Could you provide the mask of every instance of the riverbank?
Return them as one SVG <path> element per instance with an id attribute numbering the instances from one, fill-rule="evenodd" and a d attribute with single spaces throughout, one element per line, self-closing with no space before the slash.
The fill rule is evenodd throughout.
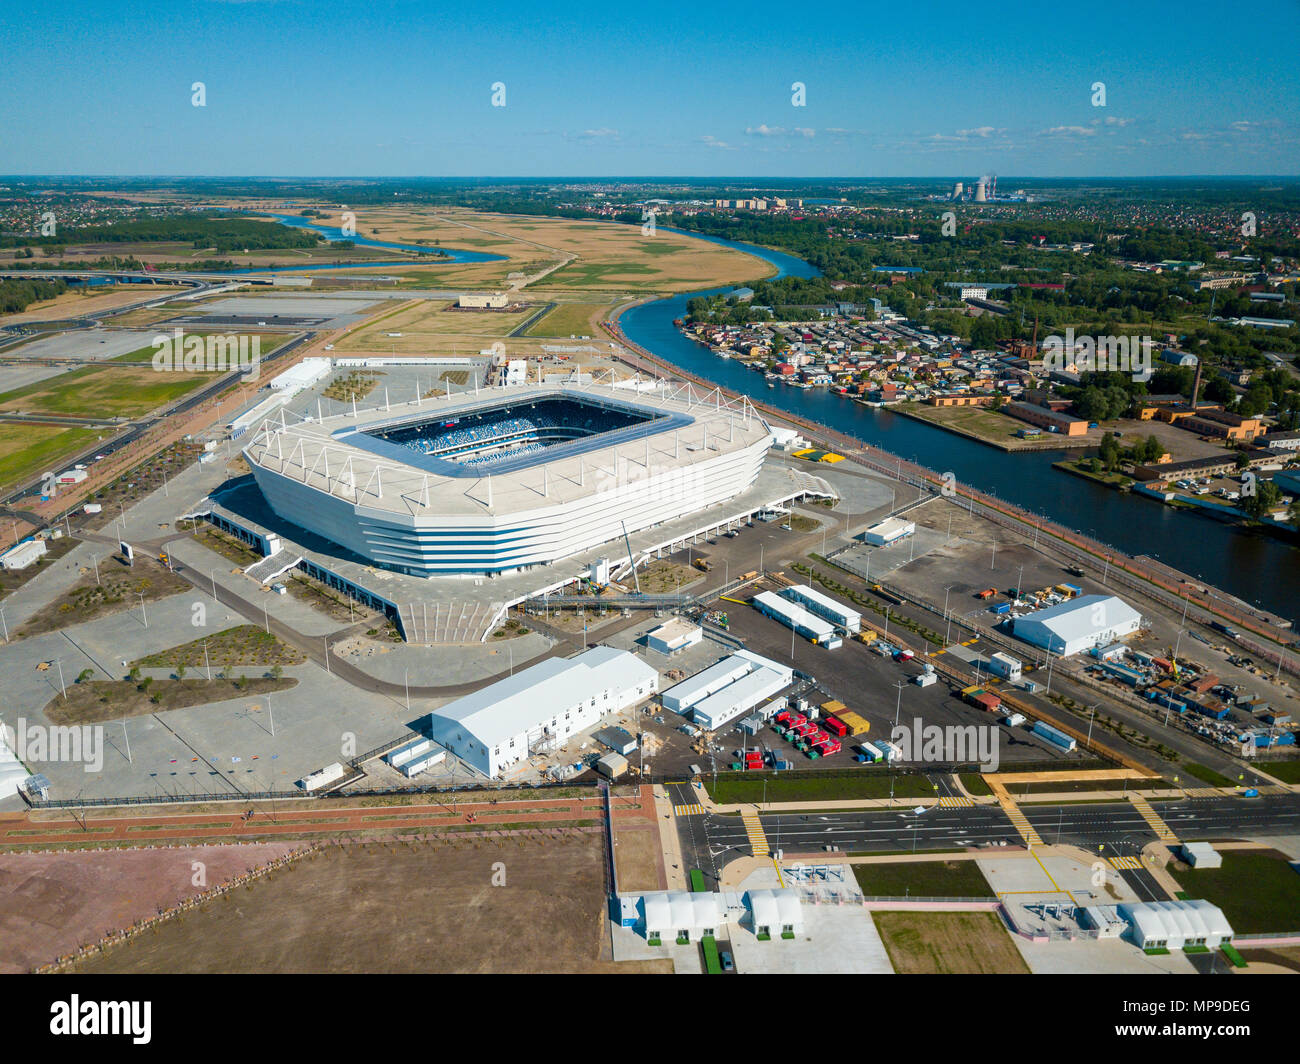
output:
<path id="1" fill-rule="evenodd" d="M 905 402 L 889 406 L 891 412 L 917 420 L 954 434 L 1009 453 L 1085 449 L 1098 446 L 1098 440 L 1088 437 L 1066 437 L 1054 435 L 1049 438 L 1020 439 L 1013 434 L 1026 426 L 1011 417 L 985 407 L 934 407 L 923 404 Z"/>

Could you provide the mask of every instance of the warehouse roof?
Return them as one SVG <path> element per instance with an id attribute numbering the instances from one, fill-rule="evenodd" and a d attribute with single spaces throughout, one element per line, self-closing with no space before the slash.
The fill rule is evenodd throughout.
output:
<path id="1" fill-rule="evenodd" d="M 452 702 L 434 712 L 434 716 L 459 722 L 486 746 L 490 747 L 524 732 L 570 708 L 583 699 L 597 696 L 602 692 L 620 690 L 657 678 L 656 671 L 629 652 L 599 645 L 570 659 L 556 658 L 549 659 Z"/>
<path id="2" fill-rule="evenodd" d="M 1093 595 L 1080 597 L 1039 610 L 1016 621 L 1017 635 L 1038 626 L 1044 627 L 1060 638 L 1068 642 L 1087 637 L 1094 633 L 1106 631 L 1141 618 L 1137 611 L 1115 596 Z"/>

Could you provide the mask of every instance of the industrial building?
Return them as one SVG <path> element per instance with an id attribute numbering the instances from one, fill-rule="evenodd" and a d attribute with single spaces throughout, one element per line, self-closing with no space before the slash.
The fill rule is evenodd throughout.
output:
<path id="1" fill-rule="evenodd" d="M 1004 678 L 1013 683 L 1017 683 L 1022 679 L 1023 662 L 999 651 L 990 656 L 988 663 L 988 671 L 993 674 Z"/>
<path id="2" fill-rule="evenodd" d="M 915 533 L 915 524 L 901 519 L 892 517 L 867 528 L 862 536 L 867 544 L 877 546 L 886 546 Z"/>
<path id="3" fill-rule="evenodd" d="M 749 711 L 792 683 L 794 671 L 786 666 L 748 651 L 741 650 L 665 691 L 662 701 L 665 708 L 681 713 L 691 712 L 693 721 L 706 730 L 714 730 Z"/>
<path id="4" fill-rule="evenodd" d="M 1182 843 L 1181 849 L 1184 861 L 1193 868 L 1222 868 L 1222 856 L 1210 843 L 1204 842 Z"/>
<path id="5" fill-rule="evenodd" d="M 0 567 L 11 571 L 23 569 L 32 564 L 47 553 L 47 545 L 43 539 L 29 539 L 23 541 L 0 554 Z"/>
<path id="6" fill-rule="evenodd" d="M 852 634 L 861 631 L 861 614 L 845 605 L 807 585 L 795 585 L 784 589 L 779 593 L 784 597 L 802 606 L 817 615 Z"/>
<path id="7" fill-rule="evenodd" d="M 1140 949 L 1180 949 L 1190 946 L 1204 946 L 1212 949 L 1231 942 L 1234 932 L 1220 908 L 1205 900 L 1178 900 L 1180 901 L 1126 902 L 1118 905 L 1117 910 L 1130 924 L 1129 937 Z"/>
<path id="8" fill-rule="evenodd" d="M 308 357 L 289 369 L 277 375 L 269 381 L 269 387 L 275 391 L 290 391 L 295 393 L 316 383 L 329 374 L 332 368 L 331 358 L 326 357 Z"/>
<path id="9" fill-rule="evenodd" d="M 782 597 L 774 592 L 764 591 L 750 601 L 762 613 L 778 621 L 815 644 L 834 650 L 843 644 L 831 623 L 815 615 L 801 606 Z"/>
<path id="10" fill-rule="evenodd" d="M 665 655 L 670 655 L 701 642 L 704 633 L 700 627 L 681 618 L 674 618 L 659 626 L 648 633 L 646 642 L 649 649 Z"/>
<path id="11" fill-rule="evenodd" d="M 1130 606 L 1115 596 L 1085 595 L 1017 618 L 1012 622 L 1014 635 L 1028 643 L 1060 655 L 1067 656 L 1090 650 L 1095 646 L 1108 644 L 1139 631 L 1143 618 Z"/>
<path id="12" fill-rule="evenodd" d="M 509 297 L 508 293 L 500 292 L 496 293 L 465 293 L 458 296 L 457 307 L 465 309 L 499 309 L 504 308 L 508 305 Z"/>
<path id="13" fill-rule="evenodd" d="M 425 721 L 424 732 L 457 755 L 465 763 L 493 779 L 533 753 L 555 750 L 572 736 L 598 723 L 607 714 L 620 712 L 646 699 L 658 690 L 658 673 L 631 653 L 599 645 L 570 658 L 552 658 L 500 680 L 434 711 Z"/>
<path id="14" fill-rule="evenodd" d="M 393 767 L 404 774 L 407 778 L 411 778 L 427 769 L 446 760 L 447 751 L 426 737 L 416 737 L 386 755 L 384 759 Z"/>
<path id="15" fill-rule="evenodd" d="M 636 738 L 623 728 L 612 727 L 598 729 L 593 735 L 594 739 L 611 750 L 621 755 L 626 755 L 635 751 L 637 744 Z"/>
<path id="16" fill-rule="evenodd" d="M 263 497 L 277 516 L 337 544 L 373 565 L 413 575 L 510 573 L 553 562 L 711 507 L 745 493 L 758 480 L 773 435 L 749 402 L 662 381 L 636 393 L 617 384 L 528 384 L 412 400 L 311 420 L 268 409 L 243 452 Z"/>

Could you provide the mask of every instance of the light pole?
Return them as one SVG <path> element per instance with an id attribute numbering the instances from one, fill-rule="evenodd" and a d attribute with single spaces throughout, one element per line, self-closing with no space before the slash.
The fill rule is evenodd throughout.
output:
<path id="1" fill-rule="evenodd" d="M 140 598 L 142 613 L 142 618 L 146 629 L 148 628 L 147 613 L 145 606 L 143 593 L 138 593 L 138 597 Z"/>
<path id="2" fill-rule="evenodd" d="M 1095 716 L 1095 710 L 1098 704 L 1094 704 L 1089 707 L 1090 712 L 1089 725 L 1085 745 L 1090 748 L 1091 733 Z"/>
<path id="3" fill-rule="evenodd" d="M 101 585 L 99 570 L 98 571 L 97 560 L 98 556 L 96 554 L 92 554 L 92 562 L 96 576 L 97 585 Z"/>

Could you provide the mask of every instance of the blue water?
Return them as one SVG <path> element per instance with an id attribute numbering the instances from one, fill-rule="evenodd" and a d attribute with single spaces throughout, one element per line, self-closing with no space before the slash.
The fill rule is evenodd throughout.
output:
<path id="1" fill-rule="evenodd" d="M 444 247 L 388 242 L 358 235 L 346 236 L 341 228 L 322 225 L 309 218 L 291 215 L 269 214 L 264 217 L 272 217 L 289 227 L 314 230 L 330 241 L 349 241 L 358 246 L 423 253 L 428 256 L 430 264 L 455 263 L 477 263 L 503 261 L 506 256 Z M 320 265 L 316 264 L 278 266 L 222 271 L 234 274 L 323 269 L 370 268 L 378 266 L 411 265 L 411 259 L 401 259 L 382 262 L 370 261 L 359 263 Z"/>
<path id="2" fill-rule="evenodd" d="M 624 313 L 619 321 L 626 337 L 670 362 L 711 381 L 855 437 L 941 473 L 951 471 L 957 480 L 1008 500 L 1134 555 L 1146 554 L 1225 589 L 1243 599 L 1291 619 L 1300 614 L 1300 551 L 1273 537 L 1234 529 L 1215 520 L 1178 512 L 1154 500 L 1119 493 L 1051 468 L 1051 463 L 1080 452 L 1058 451 L 1008 454 L 892 412 L 867 408 L 823 389 L 769 388 L 762 374 L 712 354 L 706 347 L 684 337 L 672 321 L 686 316 L 686 304 L 697 292 L 643 304 Z M 778 267 L 778 276 L 816 277 L 820 273 L 811 265 L 785 253 L 711 237 L 701 239 L 746 251 Z"/>

